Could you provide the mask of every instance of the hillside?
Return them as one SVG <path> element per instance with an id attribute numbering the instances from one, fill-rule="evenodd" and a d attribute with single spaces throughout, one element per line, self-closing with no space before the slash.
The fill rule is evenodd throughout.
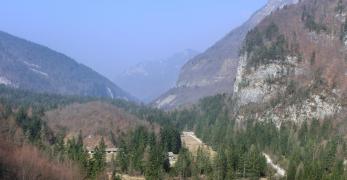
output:
<path id="1" fill-rule="evenodd" d="M 239 52 L 241 48 L 247 32 L 253 28 L 265 17 L 275 10 L 284 6 L 284 5 L 299 2 L 296 0 L 269 0 L 265 6 L 253 14 L 248 21 L 247 21 L 239 27 L 233 30 L 211 47 L 187 62 L 182 68 L 176 86 L 161 96 L 153 103 L 155 107 L 166 109 L 172 109 L 181 105 L 184 105 L 196 103 L 201 98 L 211 96 L 221 93 L 232 93 L 233 85 L 235 80 L 239 58 Z"/>
<path id="2" fill-rule="evenodd" d="M 245 40 L 241 46 L 235 84 L 233 90 L 233 95 L 227 94 L 204 98 L 187 111 L 192 113 L 188 121 L 182 119 L 178 124 L 184 127 L 193 124 L 192 128 L 197 136 L 203 141 L 217 150 L 217 159 L 213 161 L 215 168 L 214 177 L 222 177 L 226 179 L 258 178 L 263 177 L 270 179 L 346 179 L 346 135 L 347 131 L 346 114 L 346 58 L 347 0 L 304 0 L 294 5 L 285 6 L 266 17 L 246 35 Z M 205 175 L 209 168 L 207 164 L 199 174 Z M 181 111 L 185 116 L 190 113 Z M 270 165 L 265 167 L 266 162 Z"/>
<path id="3" fill-rule="evenodd" d="M 77 137 L 81 131 L 83 137 L 84 143 L 86 147 L 95 147 L 103 136 L 108 147 L 118 146 L 118 140 L 121 135 L 137 128 L 135 127 L 143 126 L 149 129 L 155 128 L 159 130 L 157 125 L 152 125 L 147 122 L 136 117 L 115 106 L 105 102 L 97 101 L 91 101 L 93 102 L 81 103 L 75 103 L 62 108 L 51 110 L 45 113 L 44 120 L 51 129 L 58 134 L 61 132 L 64 133 L 66 138 Z"/>
<path id="4" fill-rule="evenodd" d="M 66 161 L 64 162 L 60 162 L 56 160 L 53 160 L 45 155 L 37 148 L 31 145 L 18 146 L 12 142 L 7 142 L 0 138 L 0 159 L 1 169 L 0 178 L 4 180 L 19 179 L 24 177 L 27 179 L 37 179 L 37 177 L 44 179 L 66 180 L 70 180 L 83 179 L 83 175 L 77 165 L 71 162 Z"/>
<path id="5" fill-rule="evenodd" d="M 114 98 L 119 98 L 133 100 L 133 98 L 110 81 L 101 75 L 89 68 L 77 62 L 63 54 L 54 51 L 48 48 L 11 35 L 4 32 L 0 32 L 0 83 L 12 87 L 40 92 L 42 92 L 69 95 L 92 96 Z"/>
<path id="6" fill-rule="evenodd" d="M 205 72 L 213 79 L 213 73 L 202 67 L 216 60 L 226 62 L 227 60 L 220 56 L 233 57 L 236 63 L 226 69 L 225 78 L 233 76 L 233 79 L 209 82 L 205 85 L 217 92 L 225 82 L 227 92 L 202 98 L 187 108 L 188 103 L 181 108 L 179 98 L 189 101 L 199 95 L 201 84 L 188 87 L 191 94 L 179 87 L 175 90 L 185 95 L 170 94 L 154 103 L 156 108 L 118 99 L 43 94 L 0 86 L 0 179 L 19 179 L 23 177 L 50 179 L 112 179 L 126 178 L 153 179 L 274 179 L 303 180 L 347 180 L 347 92 L 347 0 L 312 0 L 288 1 L 270 0 L 267 6 L 255 14 L 251 19 L 252 24 L 244 35 L 240 36 L 244 40 L 231 43 L 237 45 L 239 52 L 232 54 L 230 40 L 218 42 L 215 47 L 207 51 L 212 57 L 204 56 L 208 61 L 197 60 L 193 70 Z M 228 67 L 219 64 L 215 69 Z M 9 81 L 2 79 L 3 83 L 10 85 Z M 117 147 L 107 151 L 106 147 Z M 171 111 L 163 111 L 172 108 L 176 109 Z"/>
<path id="7" fill-rule="evenodd" d="M 345 1 L 334 1 L 318 0 L 314 1 L 304 1 L 296 6 L 290 6 L 269 16 L 247 35 L 242 54 L 235 84 L 234 93 L 237 103 L 241 108 L 241 119 L 248 115 L 260 120 L 272 119 L 279 124 L 285 121 L 292 121 L 301 123 L 307 120 L 316 119 L 322 120 L 345 112 L 346 88 L 346 50 L 345 37 L 346 27 Z M 249 113 L 250 106 L 258 106 L 257 113 Z"/>
<path id="8" fill-rule="evenodd" d="M 129 166 L 130 172 L 124 172 L 123 177 L 131 178 L 130 174 L 136 176 L 143 172 L 146 167 L 142 164 L 151 162 L 159 164 L 157 168 L 161 168 L 160 163 L 165 162 L 164 152 L 171 149 L 172 141 L 177 142 L 169 135 L 162 140 L 159 135 L 171 133 L 171 129 L 163 130 L 155 123 L 162 119 L 161 113 L 125 100 L 116 100 L 43 94 L 0 86 L 0 179 L 15 179 L 23 177 L 30 179 L 36 179 L 40 176 L 44 179 L 106 179 L 111 176 L 112 172 L 121 172 L 120 165 L 115 167 L 112 158 L 113 153 L 107 153 L 105 149 L 115 147 L 124 152 L 122 163 L 137 163 L 137 167 Z M 160 149 L 160 153 L 156 152 L 153 158 L 160 158 L 159 163 L 150 159 L 142 159 L 143 155 L 148 153 L 148 147 Z M 127 112 L 135 114 L 140 117 L 147 117 L 143 121 Z M 177 138 L 180 132 L 175 131 Z M 89 151 L 94 151 L 92 157 Z M 167 144 L 168 148 L 161 148 Z"/>
<path id="9" fill-rule="evenodd" d="M 160 95 L 176 85 L 175 84 L 178 78 L 179 72 L 181 68 L 188 60 L 197 55 L 196 51 L 189 49 L 176 53 L 169 57 L 161 60 L 144 61 L 132 67 L 121 73 L 116 77 L 114 81 L 128 92 L 144 102 L 148 103 L 152 101 Z"/>

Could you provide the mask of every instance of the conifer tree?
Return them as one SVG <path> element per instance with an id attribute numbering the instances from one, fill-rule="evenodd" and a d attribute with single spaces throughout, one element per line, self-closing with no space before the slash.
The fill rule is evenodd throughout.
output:
<path id="1" fill-rule="evenodd" d="M 106 165 L 106 146 L 103 138 L 102 136 L 100 143 L 99 141 L 99 145 L 95 148 L 94 156 L 93 154 L 93 160 L 94 158 L 96 168 L 95 168 L 97 172 L 99 172 L 103 171 Z"/>

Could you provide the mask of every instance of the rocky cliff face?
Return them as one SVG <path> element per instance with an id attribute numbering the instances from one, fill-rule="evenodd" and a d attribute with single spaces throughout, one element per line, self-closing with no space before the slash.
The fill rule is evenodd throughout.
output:
<path id="1" fill-rule="evenodd" d="M 176 86 L 160 97 L 152 104 L 159 108 L 170 109 L 191 104 L 197 102 L 200 98 L 214 95 L 220 93 L 232 93 L 233 86 L 237 70 L 239 57 L 239 52 L 247 32 L 253 28 L 268 15 L 277 9 L 281 8 L 285 5 L 290 4 L 297 3 L 298 0 L 270 0 L 264 7 L 252 15 L 250 19 L 241 26 L 235 29 L 203 53 L 197 56 L 186 63 L 181 70 Z"/>
<path id="2" fill-rule="evenodd" d="M 258 26 L 248 33 L 242 49 L 242 54 L 236 76 L 233 95 L 235 101 L 237 105 L 237 117 L 239 121 L 251 118 L 262 121 L 269 120 L 274 121 L 278 126 L 285 121 L 300 123 L 306 120 L 315 119 L 321 120 L 341 114 L 346 114 L 345 104 L 347 83 L 346 68 L 346 60 L 347 54 L 345 40 L 347 30 L 346 13 L 347 1 L 327 0 L 321 0 L 311 1 L 307 0 L 274 13 L 264 19 Z"/>
<path id="3" fill-rule="evenodd" d="M 114 98 L 119 98 L 133 100 L 135 99 L 133 98 L 110 81 L 101 75 L 89 68 L 60 53 L 54 51 L 48 48 L 25 40 L 0 31 L 0 84 L 3 84 L 7 86 L 40 92 L 52 93 L 68 95 L 92 96 Z"/>

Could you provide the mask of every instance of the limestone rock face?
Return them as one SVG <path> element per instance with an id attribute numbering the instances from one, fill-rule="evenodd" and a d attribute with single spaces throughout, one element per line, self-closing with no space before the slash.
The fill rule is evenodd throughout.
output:
<path id="1" fill-rule="evenodd" d="M 301 72 L 301 69 L 297 62 L 297 57 L 287 57 L 286 62 L 274 61 L 271 63 L 265 65 L 261 65 L 255 69 L 246 70 L 247 56 L 242 56 L 244 57 L 240 57 L 240 64 L 237 73 L 235 82 L 233 95 L 237 100 L 239 106 L 245 105 L 251 103 L 260 103 L 265 102 L 270 99 L 274 96 L 280 91 L 284 92 L 285 87 L 276 81 L 282 78 L 285 78 L 293 74 L 297 74 Z"/>
<path id="2" fill-rule="evenodd" d="M 222 39 L 209 48 L 204 53 L 200 54 L 186 63 L 182 68 L 175 88 L 173 88 L 161 96 L 153 102 L 153 106 L 165 109 L 171 109 L 195 103 L 201 98 L 214 95 L 221 93 L 232 93 L 236 74 L 239 62 L 239 52 L 248 31 L 255 27 L 258 23 L 275 10 L 281 8 L 285 5 L 290 4 L 297 3 L 299 0 L 269 0 L 265 6 L 253 14 L 249 20 L 239 27 L 233 30 Z M 175 96 L 175 99 L 168 102 L 166 98 Z"/>
<path id="3" fill-rule="evenodd" d="M 340 1 L 317 0 L 313 1 L 307 0 L 275 12 L 265 18 L 247 35 L 239 60 L 233 91 L 233 102 L 235 106 L 234 113 L 239 123 L 245 120 L 270 121 L 275 123 L 280 127 L 283 122 L 293 122 L 298 124 L 315 119 L 320 120 L 343 120 L 346 115 L 347 83 L 346 71 L 347 67 L 346 54 L 346 43 L 347 31 L 340 26 L 347 27 L 346 12 L 337 12 L 336 7 Z M 307 16 L 313 17 L 308 23 Z M 325 19 L 319 19 L 324 15 Z M 347 4 L 344 0 L 343 5 Z"/>
<path id="4" fill-rule="evenodd" d="M 282 83 L 284 79 L 288 79 L 290 77 L 301 75 L 304 71 L 298 62 L 296 57 L 287 57 L 284 63 L 279 63 L 279 61 L 275 61 L 269 64 L 261 65 L 256 69 L 246 70 L 247 58 L 248 57 L 244 56 L 240 58 L 240 65 L 236 77 L 233 96 L 236 103 L 242 111 L 243 106 L 246 106 L 250 104 L 257 104 L 260 106 L 266 107 L 266 103 L 269 103 L 273 99 L 277 98 L 278 93 L 285 93 L 287 86 Z M 245 117 L 250 116 L 260 121 L 270 120 L 274 122 L 279 126 L 286 121 L 292 121 L 299 124 L 308 119 L 323 119 L 327 117 L 332 116 L 338 113 L 342 110 L 342 105 L 339 103 L 339 95 L 323 90 L 316 92 L 309 92 L 309 94 L 300 101 L 294 103 L 288 104 L 285 102 L 287 101 L 286 97 L 277 100 L 281 102 L 273 106 L 269 106 L 263 110 L 251 115 L 245 113 L 241 113 L 237 116 L 239 121 L 242 121 Z"/>

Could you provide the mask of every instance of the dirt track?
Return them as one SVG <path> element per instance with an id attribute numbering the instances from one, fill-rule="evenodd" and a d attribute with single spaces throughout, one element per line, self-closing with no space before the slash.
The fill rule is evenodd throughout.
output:
<path id="1" fill-rule="evenodd" d="M 211 147 L 203 143 L 199 138 L 195 136 L 194 132 L 183 132 L 181 136 L 182 141 L 185 147 L 195 156 L 197 155 L 198 148 L 201 147 L 208 152 L 212 157 L 217 154 L 216 153 Z"/>
<path id="2" fill-rule="evenodd" d="M 182 132 L 181 138 L 184 145 L 195 157 L 197 154 L 198 148 L 200 147 L 204 148 L 213 158 L 216 154 L 216 152 L 209 146 L 203 143 L 194 133 L 195 132 Z M 267 164 L 271 166 L 272 168 L 276 170 L 276 174 L 281 177 L 285 176 L 286 173 L 284 169 L 283 169 L 279 166 L 273 163 L 269 155 L 263 153 L 267 161 Z"/>

